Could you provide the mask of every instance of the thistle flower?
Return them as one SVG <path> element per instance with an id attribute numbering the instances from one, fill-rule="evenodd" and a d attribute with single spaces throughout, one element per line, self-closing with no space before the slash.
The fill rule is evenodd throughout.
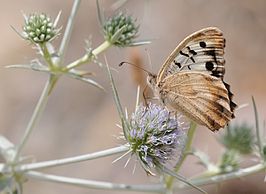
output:
<path id="1" fill-rule="evenodd" d="M 171 168 L 177 163 L 181 155 L 185 144 L 186 136 L 185 132 L 188 128 L 179 118 L 171 114 L 168 110 L 163 107 L 153 104 L 149 104 L 149 106 L 145 107 L 141 105 L 137 107 L 135 113 L 134 112 L 129 120 L 129 124 L 130 128 L 128 133 L 127 138 L 130 144 L 132 152 L 136 154 L 146 172 L 153 175 L 152 169 L 157 167 L 157 165 L 172 165 Z"/>
<path id="2" fill-rule="evenodd" d="M 22 34 L 23 38 L 37 44 L 44 43 L 53 40 L 58 34 L 61 28 L 57 29 L 56 27 L 58 19 L 59 19 L 60 13 L 59 13 L 57 18 L 56 18 L 55 22 L 52 21 L 50 17 L 43 13 L 41 14 L 31 14 L 29 17 L 24 15 L 25 20 L 25 24 L 23 28 L 23 32 Z"/>
<path id="3" fill-rule="evenodd" d="M 115 16 L 110 18 L 103 24 L 104 38 L 112 44 L 116 46 L 123 47 L 130 46 L 133 42 L 133 41 L 137 36 L 138 30 L 138 26 L 136 26 L 135 22 L 132 18 L 131 16 L 127 16 L 123 13 L 121 12 L 116 15 Z"/>
<path id="4" fill-rule="evenodd" d="M 239 159 L 241 155 L 239 154 L 243 154 L 242 155 L 251 153 L 255 144 L 255 141 L 253 133 L 251 128 L 246 126 L 247 125 L 241 125 L 243 126 L 238 126 L 232 127 L 228 126 L 227 132 L 222 136 L 221 141 L 226 148 L 227 148 L 223 155 L 222 155 L 219 167 L 222 173 L 230 172 L 239 168 Z"/>
<path id="5" fill-rule="evenodd" d="M 228 150 L 233 150 L 237 151 L 241 154 L 247 154 L 251 153 L 255 144 L 255 141 L 253 133 L 251 128 L 245 125 L 241 125 L 243 126 L 239 126 L 231 127 L 229 126 L 227 131 L 223 136 L 221 140 L 221 141 Z"/>

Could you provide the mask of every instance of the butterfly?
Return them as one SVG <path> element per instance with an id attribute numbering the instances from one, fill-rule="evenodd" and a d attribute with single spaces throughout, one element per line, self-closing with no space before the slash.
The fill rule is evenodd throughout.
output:
<path id="1" fill-rule="evenodd" d="M 206 126 L 212 131 L 216 131 L 226 126 L 230 120 L 234 118 L 234 111 L 237 106 L 232 100 L 233 95 L 228 84 L 222 80 L 225 73 L 225 61 L 223 55 L 224 55 L 225 39 L 221 30 L 215 27 L 208 27 L 195 32 L 184 39 L 174 50 L 166 60 L 159 71 L 158 75 L 150 74 L 147 78 L 148 85 L 151 87 L 155 96 L 159 97 L 160 101 L 167 107 L 175 111 L 179 111 L 198 124 Z"/>

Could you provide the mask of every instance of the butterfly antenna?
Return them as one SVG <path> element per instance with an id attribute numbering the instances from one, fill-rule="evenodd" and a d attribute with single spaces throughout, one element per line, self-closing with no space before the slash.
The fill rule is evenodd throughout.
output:
<path id="1" fill-rule="evenodd" d="M 144 71 L 145 72 L 149 75 L 152 75 L 152 73 L 145 69 L 132 63 L 124 61 L 125 62 L 121 62 L 119 65 L 119 67 L 120 67 L 125 64 L 128 64 L 133 66 Z"/>
<path id="2" fill-rule="evenodd" d="M 147 102 L 147 98 L 145 94 L 145 93 L 147 89 L 147 83 L 143 91 L 143 92 L 142 96 L 143 94 L 144 104 L 147 108 L 148 104 Z"/>

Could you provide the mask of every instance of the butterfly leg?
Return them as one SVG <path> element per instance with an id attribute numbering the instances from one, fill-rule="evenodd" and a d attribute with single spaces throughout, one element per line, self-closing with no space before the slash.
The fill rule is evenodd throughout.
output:
<path id="1" fill-rule="evenodd" d="M 148 87 L 147 86 L 149 85 L 146 85 L 143 91 L 143 94 L 144 104 L 147 108 L 148 104 L 148 100 L 153 99 L 155 98 L 151 97 L 150 97 L 146 95 Z"/>
<path id="2" fill-rule="evenodd" d="M 143 94 L 144 104 L 146 106 L 148 106 L 148 100 L 159 100 L 159 98 L 157 97 L 153 97 L 155 96 L 151 97 L 146 95 L 148 93 L 147 90 L 149 87 L 146 87 L 149 85 L 146 85 L 143 91 L 142 96 Z"/>
<path id="3" fill-rule="evenodd" d="M 142 95 L 143 93 L 144 105 L 147 106 L 147 99 L 146 101 L 147 98 L 145 94 L 145 93 L 147 89 L 147 83 L 144 89 Z"/>

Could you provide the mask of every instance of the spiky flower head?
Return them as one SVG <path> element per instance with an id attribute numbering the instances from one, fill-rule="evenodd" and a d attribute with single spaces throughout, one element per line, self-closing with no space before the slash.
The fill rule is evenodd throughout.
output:
<path id="1" fill-rule="evenodd" d="M 138 29 L 139 28 L 136 24 L 136 20 L 134 20 L 131 16 L 127 16 L 127 15 L 121 12 L 116 15 L 115 16 L 110 18 L 103 24 L 104 38 L 112 44 L 116 46 L 122 47 L 131 46 L 131 45 L 136 37 L 137 37 Z"/>
<path id="2" fill-rule="evenodd" d="M 241 125 L 243 126 L 235 126 L 233 127 L 229 126 L 226 133 L 223 135 L 221 141 L 228 150 L 233 150 L 237 151 L 241 154 L 247 154 L 251 153 L 255 144 L 254 134 L 252 133 L 252 129 L 249 127 L 245 125 Z"/>
<path id="3" fill-rule="evenodd" d="M 53 40 L 58 34 L 60 30 L 61 29 L 56 28 L 57 23 L 59 16 L 59 14 L 57 18 L 54 23 L 51 18 L 45 14 L 44 13 L 40 14 L 35 13 L 28 16 L 24 16 L 25 20 L 25 24 L 23 28 L 23 33 L 22 35 L 25 39 L 37 44 L 44 43 Z"/>
<path id="4" fill-rule="evenodd" d="M 255 143 L 254 134 L 253 136 L 252 130 L 251 128 L 245 125 L 231 127 L 229 124 L 226 131 L 220 140 L 223 145 L 224 145 L 226 149 L 221 158 L 219 164 L 219 166 L 221 173 L 225 173 L 233 171 L 238 169 L 239 167 L 239 160 L 241 157 L 241 155 L 248 154 L 250 154 L 253 150 Z"/>
<path id="5" fill-rule="evenodd" d="M 146 172 L 150 174 L 155 174 L 151 171 L 158 165 L 172 165 L 169 167 L 173 167 L 178 161 L 182 154 L 183 149 L 186 141 L 186 131 L 188 127 L 181 119 L 181 118 L 171 114 L 166 108 L 159 106 L 155 104 L 149 104 L 148 108 L 142 105 L 138 106 L 135 112 L 131 116 L 129 120 L 129 124 L 130 128 L 128 133 L 127 138 L 130 144 L 132 152 L 136 154 Z"/>

